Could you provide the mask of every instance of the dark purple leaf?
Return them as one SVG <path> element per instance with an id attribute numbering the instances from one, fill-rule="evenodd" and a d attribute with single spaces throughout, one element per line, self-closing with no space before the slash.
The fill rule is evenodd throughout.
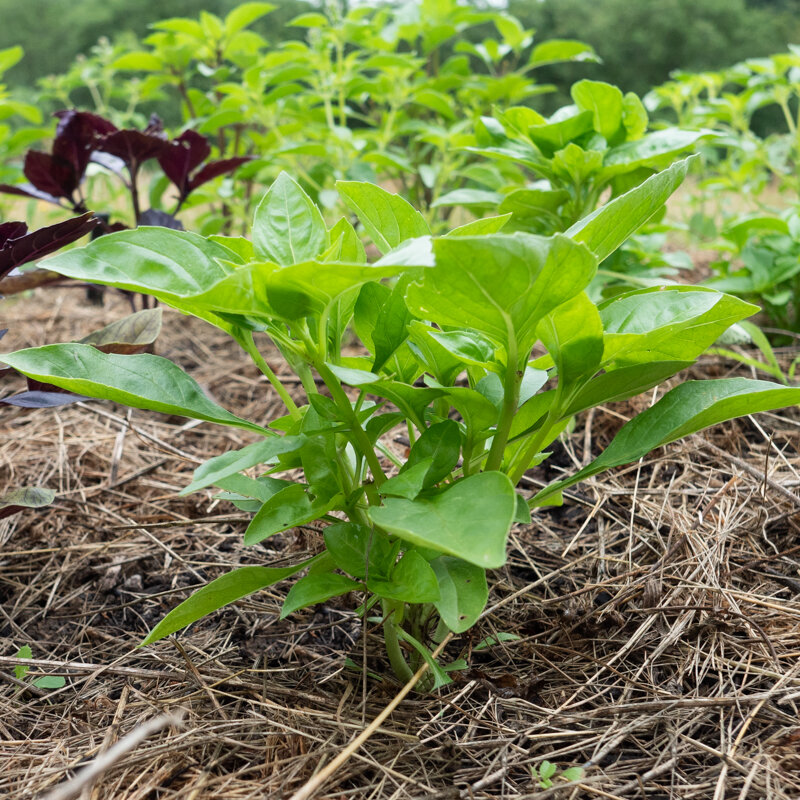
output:
<path id="1" fill-rule="evenodd" d="M 117 130 L 101 138 L 96 146 L 96 150 L 115 156 L 123 161 L 131 173 L 135 174 L 141 164 L 150 159 L 159 157 L 168 144 L 166 135 L 163 130 L 163 126 L 159 118 L 153 114 L 147 127 L 143 132 L 131 129 Z"/>
<path id="2" fill-rule="evenodd" d="M 0 248 L 4 247 L 8 241 L 16 239 L 26 235 L 28 229 L 26 222 L 16 221 L 11 221 L 0 224 Z"/>
<path id="3" fill-rule="evenodd" d="M 168 178 L 177 186 L 182 197 L 188 194 L 189 178 L 190 174 L 209 156 L 211 149 L 205 137 L 192 130 L 187 130 L 174 140 L 170 141 L 158 158 L 160 166 Z"/>
<path id="4" fill-rule="evenodd" d="M 82 396 L 70 393 L 41 391 L 27 391 L 1 399 L 0 403 L 26 408 L 49 408 L 67 405 L 77 402 L 87 400 L 87 397 Z"/>
<path id="5" fill-rule="evenodd" d="M 24 175 L 36 189 L 55 197 L 71 198 L 80 181 L 80 176 L 76 175 L 70 163 L 61 159 L 40 151 L 30 150 L 25 157 L 23 171 Z"/>
<path id="6" fill-rule="evenodd" d="M 219 160 L 210 162 L 200 169 L 190 180 L 187 194 L 207 182 L 219 176 L 231 173 L 243 164 L 251 160 L 252 156 L 243 156 Z"/>
<path id="7" fill-rule="evenodd" d="M 39 190 L 30 183 L 16 185 L 4 184 L 0 184 L 0 192 L 31 198 L 37 199 L 52 203 L 61 206 L 62 204 L 57 196 Z"/>
<path id="8" fill-rule="evenodd" d="M 82 237 L 91 231 L 98 222 L 90 212 L 77 217 L 55 224 L 7 241 L 0 248 L 0 278 L 16 267 L 41 258 Z"/>
<path id="9" fill-rule="evenodd" d="M 55 113 L 59 121 L 52 149 L 53 158 L 69 166 L 77 187 L 83 176 L 99 137 L 113 134 L 118 129 L 112 123 L 95 114 L 73 110 L 64 110 Z"/>
<path id="10" fill-rule="evenodd" d="M 4 335 L 8 332 L 8 329 L 3 329 L 1 330 L 0 331 L 0 339 L 2 339 Z M 2 374 L 2 371 L 0 371 L 0 374 Z"/>
<path id="11" fill-rule="evenodd" d="M 143 226 L 158 226 L 168 228 L 175 230 L 185 230 L 183 225 L 180 221 L 170 214 L 161 210 L 155 209 L 146 209 L 140 216 L 139 224 Z"/>

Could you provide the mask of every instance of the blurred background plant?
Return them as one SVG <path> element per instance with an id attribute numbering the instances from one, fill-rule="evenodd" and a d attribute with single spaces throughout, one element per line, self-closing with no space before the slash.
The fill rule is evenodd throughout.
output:
<path id="1" fill-rule="evenodd" d="M 189 136 L 208 161 L 237 163 L 238 167 L 180 187 L 155 156 L 137 170 L 139 208 L 131 213 L 130 176 L 121 182 L 101 157 L 89 159 L 80 188 L 82 205 L 129 224 L 140 222 L 143 209 L 179 217 L 186 227 L 206 235 L 243 233 L 253 212 L 253 199 L 285 168 L 333 221 L 347 212 L 333 189 L 336 180 L 367 180 L 397 192 L 419 208 L 434 233 L 483 215 L 511 214 L 507 228 L 547 233 L 564 229 L 687 152 L 699 152 L 693 175 L 668 210 L 656 210 L 649 227 L 605 262 L 590 290 L 595 297 L 670 281 L 703 282 L 760 303 L 766 326 L 798 331 L 800 250 L 797 227 L 800 143 L 800 49 L 800 0 L 589 0 L 356 2 L 345 0 L 245 2 L 176 0 L 159 4 L 90 0 L 72 8 L 34 0 L 21 7 L 0 0 L 12 22 L 0 34 L 0 137 L 0 182 L 20 187 L 28 150 L 52 152 L 55 127 L 48 114 L 72 108 L 93 112 L 121 131 L 146 131 L 154 113 L 164 120 L 164 139 L 189 148 Z M 6 216 L 42 225 L 54 221 L 44 205 L 18 197 L 0 200 Z"/>

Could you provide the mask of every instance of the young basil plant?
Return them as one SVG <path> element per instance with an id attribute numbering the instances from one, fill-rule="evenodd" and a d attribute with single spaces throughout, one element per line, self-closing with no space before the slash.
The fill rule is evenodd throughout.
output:
<path id="1" fill-rule="evenodd" d="M 361 611 L 381 614 L 388 657 L 397 676 L 406 680 L 424 659 L 432 664 L 433 686 L 448 682 L 447 672 L 431 661 L 430 647 L 449 631 L 464 632 L 479 620 L 488 599 L 487 571 L 503 567 L 511 525 L 530 522 L 530 509 L 560 502 L 563 489 L 600 471 L 638 459 L 652 449 L 726 419 L 799 402 L 800 390 L 758 380 L 730 379 L 683 382 L 625 425 L 604 452 L 586 467 L 526 498 L 515 488 L 527 469 L 548 457 L 547 449 L 578 412 L 645 392 L 693 363 L 728 327 L 758 310 L 747 302 L 709 288 L 673 286 L 631 291 L 596 304 L 585 293 L 599 264 L 662 206 L 686 175 L 686 160 L 650 177 L 560 234 L 503 233 L 504 217 L 484 220 L 432 237 L 423 216 L 402 199 L 368 183 L 344 182 L 338 190 L 383 257 L 368 264 L 360 237 L 347 218 L 328 228 L 319 210 L 294 180 L 282 174 L 257 206 L 251 239 L 200 236 L 174 230 L 150 228 L 109 235 L 49 260 L 46 266 L 72 278 L 148 293 L 182 312 L 197 315 L 230 334 L 257 364 L 286 406 L 286 414 L 264 428 L 217 405 L 177 365 L 153 355 L 116 356 L 79 343 L 23 349 L 1 359 L 26 375 L 84 395 L 241 428 L 258 436 L 252 444 L 216 456 L 198 468 L 184 494 L 215 486 L 240 507 L 254 511 L 244 539 L 250 545 L 298 525 L 324 521 L 322 553 L 288 567 L 245 566 L 210 582 L 169 613 L 144 641 L 153 643 L 224 605 L 306 570 L 286 596 L 283 615 L 354 591 L 368 594 Z M 261 352 L 269 338 L 301 381 L 303 400 L 282 385 Z M 392 447 L 398 430 L 411 442 L 407 452 Z M 342 345 L 360 339 L 361 356 Z M 547 354 L 532 359 L 537 343 Z"/>

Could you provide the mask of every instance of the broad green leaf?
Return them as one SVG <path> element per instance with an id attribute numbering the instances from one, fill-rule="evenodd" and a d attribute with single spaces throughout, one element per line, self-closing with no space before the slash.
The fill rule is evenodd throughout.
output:
<path id="1" fill-rule="evenodd" d="M 592 213 L 577 222 L 566 231 L 566 235 L 576 241 L 584 243 L 597 257 L 600 262 L 613 252 L 663 206 L 666 201 L 682 182 L 686 175 L 691 158 L 685 159 L 652 176 L 633 189 L 608 202 Z"/>
<path id="2" fill-rule="evenodd" d="M 47 675 L 36 679 L 31 683 L 38 688 L 45 689 L 55 689 L 62 688 L 66 683 L 64 676 Z"/>
<path id="3" fill-rule="evenodd" d="M 498 206 L 503 199 L 503 195 L 497 192 L 477 189 L 464 188 L 454 190 L 442 195 L 430 207 L 462 206 L 469 208 L 473 207 L 478 208 L 494 208 Z"/>
<path id="4" fill-rule="evenodd" d="M 737 378 L 715 380 L 689 381 L 674 388 L 653 406 L 644 411 L 623 426 L 603 453 L 586 467 L 570 477 L 549 486 L 539 492 L 530 502 L 534 508 L 551 495 L 602 471 L 634 461 L 659 447 L 721 422 L 741 416 L 784 407 L 800 403 L 800 388 L 783 387 L 770 382 Z"/>
<path id="5" fill-rule="evenodd" d="M 555 309 L 543 319 L 538 328 L 538 334 L 553 359 L 558 371 L 558 378 L 561 392 L 570 391 L 575 384 L 590 377 L 598 370 L 603 354 L 603 325 L 596 306 L 588 297 L 585 292 L 581 292 Z"/>
<path id="6" fill-rule="evenodd" d="M 634 140 L 641 138 L 647 130 L 649 120 L 647 111 L 639 97 L 634 92 L 627 92 L 624 96 L 623 101 L 622 120 L 627 133 L 627 139 Z"/>
<path id="7" fill-rule="evenodd" d="M 571 95 L 578 108 L 584 111 L 590 111 L 593 116 L 593 126 L 608 142 L 612 140 L 622 125 L 623 106 L 623 95 L 619 88 L 601 81 L 581 80 L 571 87 Z"/>
<path id="8" fill-rule="evenodd" d="M 645 166 L 656 168 L 661 167 L 675 156 L 691 148 L 700 140 L 710 135 L 711 131 L 693 131 L 671 128 L 652 132 L 634 141 L 629 141 L 614 147 L 606 153 L 604 160 L 603 178 L 608 178 Z"/>
<path id="9" fill-rule="evenodd" d="M 204 420 L 266 434 L 266 429 L 232 414 L 209 399 L 196 381 L 167 359 L 149 354 L 131 355 L 105 354 L 90 345 L 72 343 L 31 348 L 0 356 L 2 361 L 27 376 L 85 396 L 117 402 L 132 407 Z"/>
<path id="10" fill-rule="evenodd" d="M 360 221 L 380 252 L 384 254 L 395 248 L 405 240 L 430 234 L 430 230 L 423 216 L 404 199 L 373 184 L 355 181 L 337 181 L 336 186 L 345 203 L 358 215 Z"/>
<path id="11" fill-rule="evenodd" d="M 361 287 L 354 307 L 353 326 L 357 335 L 369 351 L 374 355 L 375 351 L 375 345 L 373 341 L 373 335 L 381 311 L 393 291 L 387 286 L 376 282 L 368 282 Z"/>
<path id="12" fill-rule="evenodd" d="M 529 60 L 530 65 L 536 67 L 567 61 L 581 61 L 596 62 L 600 60 L 590 45 L 574 40 L 548 39 L 534 47 Z"/>
<path id="13" fill-rule="evenodd" d="M 112 352 L 120 354 L 135 354 L 154 342 L 160 333 L 162 321 L 162 308 L 153 309 L 145 309 L 127 316 L 87 335 L 78 342 L 92 345 L 105 352 Z"/>
<path id="14" fill-rule="evenodd" d="M 228 236 L 219 234 L 208 237 L 208 240 L 216 243 L 226 248 L 232 252 L 241 264 L 245 264 L 257 260 L 252 241 L 241 236 Z"/>
<path id="15" fill-rule="evenodd" d="M 531 522 L 531 512 L 527 504 L 527 500 L 521 494 L 517 493 L 516 498 L 516 511 L 514 521 L 515 523 L 520 524 L 529 525 Z"/>
<path id="16" fill-rule="evenodd" d="M 590 181 L 596 181 L 596 177 L 602 166 L 602 154 L 595 150 L 586 150 L 574 143 L 569 143 L 566 147 L 555 153 L 552 162 L 553 174 L 563 182 L 579 186 Z"/>
<path id="17" fill-rule="evenodd" d="M 528 136 L 544 155 L 549 158 L 557 151 L 563 148 L 572 141 L 591 130 L 593 117 L 591 111 L 582 111 L 561 119 L 551 120 L 546 123 L 531 126 L 528 130 Z"/>
<path id="18" fill-rule="evenodd" d="M 56 496 L 54 491 L 39 487 L 27 487 L 13 490 L 0 496 L 0 519 L 10 515 L 25 508 L 39 508 L 44 507 L 52 503 Z"/>
<path id="19" fill-rule="evenodd" d="M 316 556 L 299 564 L 281 568 L 273 568 L 257 566 L 249 566 L 236 569 L 214 580 L 194 593 L 166 615 L 140 644 L 141 646 L 153 643 L 177 631 L 219 609 L 251 594 L 275 584 L 313 564 L 320 556 Z"/>
<path id="20" fill-rule="evenodd" d="M 297 610 L 324 602 L 332 598 L 362 588 L 360 583 L 337 573 L 325 572 L 326 573 L 311 574 L 301 579 L 292 586 L 282 606 L 280 617 L 282 619 Z"/>
<path id="21" fill-rule="evenodd" d="M 400 411 L 384 413 L 374 416 L 366 423 L 365 430 L 370 440 L 373 444 L 382 436 L 398 425 L 405 421 L 405 417 Z"/>
<path id="22" fill-rule="evenodd" d="M 363 525 L 350 522 L 338 522 L 326 527 L 323 533 L 326 547 L 338 568 L 357 578 L 366 578 L 368 562 L 370 576 L 386 577 L 393 567 L 397 551 L 382 532 L 373 530 Z"/>
<path id="23" fill-rule="evenodd" d="M 287 25 L 301 27 L 314 27 L 312 28 L 327 27 L 329 24 L 328 20 L 322 13 L 310 13 L 302 14 L 292 19 Z"/>
<path id="24" fill-rule="evenodd" d="M 431 236 L 426 235 L 407 240 L 375 262 L 375 266 L 427 267 L 434 267 L 434 261 Z"/>
<path id="25" fill-rule="evenodd" d="M 585 289 L 596 270 L 596 261 L 590 252 L 561 234 L 548 238 L 519 233 L 511 235 L 498 234 L 481 237 L 442 238 L 434 241 L 435 267 L 423 271 L 421 280 L 410 285 L 406 299 L 412 313 L 441 325 L 476 330 L 517 355 L 517 362 L 526 360 L 536 338 L 536 327 L 541 319 L 556 307 Z"/>
<path id="26" fill-rule="evenodd" d="M 427 458 L 404 471 L 394 476 L 382 484 L 380 488 L 380 495 L 387 496 L 401 497 L 411 500 L 415 499 L 425 487 L 425 479 L 433 462 L 433 458 Z"/>
<path id="27" fill-rule="evenodd" d="M 24 51 L 22 47 L 18 45 L 0 50 L 0 75 L 12 67 L 22 59 L 24 55 Z"/>
<path id="28" fill-rule="evenodd" d="M 330 237 L 333 252 L 329 251 L 329 256 L 326 260 L 337 261 L 349 263 L 363 264 L 367 261 L 364 247 L 352 224 L 343 216 L 330 230 Z"/>
<path id="29" fill-rule="evenodd" d="M 253 22 L 274 10 L 277 6 L 264 2 L 246 2 L 234 8 L 226 16 L 224 22 L 225 34 L 229 37 L 252 24 Z"/>
<path id="30" fill-rule="evenodd" d="M 280 454 L 295 452 L 304 444 L 305 436 L 283 436 L 271 435 L 266 438 L 236 450 L 232 450 L 210 459 L 195 469 L 192 482 L 180 492 L 178 496 L 184 496 L 211 485 L 219 485 L 219 481 L 258 464 L 274 464 Z"/>
<path id="31" fill-rule="evenodd" d="M 255 213 L 252 232 L 253 243 L 258 256 L 283 266 L 314 260 L 329 245 L 328 233 L 320 211 L 299 185 L 285 172 L 281 172 L 259 204 Z"/>
<path id="32" fill-rule="evenodd" d="M 249 524 L 244 536 L 244 545 L 253 545 L 279 532 L 317 519 L 333 508 L 339 498 L 315 498 L 310 495 L 307 487 L 301 484 L 292 484 L 271 497 L 261 508 Z"/>
<path id="33" fill-rule="evenodd" d="M 447 398 L 451 405 L 456 408 L 470 430 L 479 433 L 486 431 L 497 423 L 499 417 L 500 409 L 477 390 L 469 387 L 447 387 Z"/>
<path id="34" fill-rule="evenodd" d="M 438 601 L 440 595 L 437 577 L 429 563 L 421 554 L 414 550 L 408 550 L 391 571 L 391 575 L 388 579 L 370 575 L 367 580 L 367 588 L 371 591 L 384 598 L 411 603 L 426 603 Z"/>
<path id="35" fill-rule="evenodd" d="M 408 325 L 413 319 L 405 302 L 405 295 L 409 281 L 409 277 L 403 276 L 397 282 L 379 309 L 372 335 L 375 356 L 372 368 L 372 372 L 379 372 L 394 353 L 408 338 Z"/>
<path id="36" fill-rule="evenodd" d="M 415 319 L 409 326 L 409 336 L 413 351 L 425 369 L 433 375 L 444 386 L 451 386 L 457 377 L 464 369 L 464 363 L 452 354 L 433 338 L 434 332 L 438 330 Z"/>
<path id="37" fill-rule="evenodd" d="M 225 499 L 244 498 L 249 498 L 256 502 L 256 512 L 264 502 L 294 482 L 266 476 L 262 476 L 257 479 L 250 478 L 240 473 L 236 473 L 225 478 L 219 479 L 216 485 L 225 490 L 231 497 Z M 216 495 L 221 498 L 225 495 Z"/>
<path id="38" fill-rule="evenodd" d="M 266 278 L 268 303 L 285 318 L 292 319 L 313 315 L 321 315 L 343 294 L 368 282 L 397 275 L 403 269 L 395 266 L 357 265 L 337 263 L 307 262 L 268 272 Z"/>
<path id="39" fill-rule="evenodd" d="M 426 426 L 424 422 L 424 410 L 436 399 L 443 396 L 446 390 L 427 387 L 417 387 L 400 382 L 381 378 L 377 375 L 368 371 L 328 364 L 327 366 L 339 380 L 346 384 L 359 387 L 364 387 L 364 391 L 379 397 L 386 398 L 396 405 L 413 423 L 418 429 L 423 430 Z"/>
<path id="40" fill-rule="evenodd" d="M 442 619 L 449 629 L 456 633 L 464 632 L 474 625 L 484 608 L 488 599 L 488 590 L 485 571 L 482 567 L 471 564 L 459 558 L 441 556 L 430 563 L 438 581 L 440 599 L 435 602 L 435 606 Z"/>
<path id="41" fill-rule="evenodd" d="M 192 233 L 164 228 L 143 226 L 133 230 L 117 232 L 98 238 L 85 247 L 66 250 L 41 262 L 49 269 L 74 279 L 149 294 L 169 303 L 170 298 L 188 297 L 203 291 L 232 270 L 219 263 L 236 259 L 235 254 L 222 245 Z"/>
<path id="42" fill-rule="evenodd" d="M 431 498 L 419 498 L 412 501 L 400 498 L 388 498 L 381 507 L 370 509 L 369 516 L 375 524 L 406 541 L 451 555 L 485 568 L 501 567 L 506 561 L 506 541 L 515 512 L 516 500 L 514 489 L 506 475 L 498 472 L 485 472 L 459 481 Z"/>
<path id="43" fill-rule="evenodd" d="M 159 72 L 164 69 L 164 63 L 162 59 L 156 55 L 152 53 L 144 51 L 127 52 L 112 62 L 111 67 L 116 70 L 127 71 L 140 71 Z"/>
<path id="44" fill-rule="evenodd" d="M 423 481 L 422 488 L 427 488 L 434 485 L 448 476 L 456 466 L 459 457 L 461 444 L 461 437 L 458 425 L 454 420 L 446 420 L 432 425 L 424 431 L 411 448 L 406 462 L 401 469 L 401 474 L 423 462 L 430 462 Z"/>
<path id="45" fill-rule="evenodd" d="M 603 359 L 604 365 L 615 362 L 619 365 L 655 361 L 684 361 L 696 358 L 717 340 L 720 335 L 735 323 L 757 311 L 757 307 L 731 296 L 703 287 L 681 286 L 668 286 L 632 291 L 599 304 L 599 311 L 605 333 Z"/>
<path id="46" fill-rule="evenodd" d="M 85 247 L 66 250 L 41 262 L 49 269 L 76 280 L 105 285 L 150 295 L 177 309 L 200 317 L 228 331 L 231 325 L 218 316 L 194 305 L 189 298 L 206 290 L 232 271 L 226 263 L 239 260 L 234 252 L 217 243 L 192 233 L 157 227 L 140 227 L 135 230 L 117 232 L 98 238 Z"/>
<path id="47" fill-rule="evenodd" d="M 440 331 L 435 329 L 430 329 L 430 337 L 456 358 L 465 364 L 482 366 L 493 360 L 495 355 L 495 347 L 486 339 L 473 331 L 463 330 Z"/>
<path id="48" fill-rule="evenodd" d="M 499 207 L 499 211 L 512 213 L 519 218 L 523 219 L 544 217 L 558 221 L 557 211 L 569 198 L 569 193 L 565 190 L 549 190 L 520 188 L 512 191 L 504 197 Z"/>
<path id="49" fill-rule="evenodd" d="M 474 220 L 451 230 L 444 236 L 477 236 L 499 232 L 511 218 L 511 214 L 511 213 Z"/>
<path id="50" fill-rule="evenodd" d="M 193 303 L 220 313 L 239 314 L 271 322 L 277 318 L 296 319 L 310 315 L 320 315 L 345 293 L 365 283 L 396 275 L 404 270 L 400 267 L 311 261 L 282 267 L 266 262 L 251 263 L 239 268 L 203 293 L 191 298 Z"/>
<path id="51" fill-rule="evenodd" d="M 328 435 L 309 436 L 307 441 L 299 451 L 299 455 L 306 481 L 309 485 L 309 492 L 314 495 L 317 504 L 336 495 L 341 491 L 341 477 L 336 459 L 337 455 L 335 437 Z M 304 425 L 308 425 L 317 412 L 308 412 L 304 419 Z M 314 427 L 319 429 L 319 423 Z"/>
<path id="52" fill-rule="evenodd" d="M 581 411 L 607 403 L 621 401 L 642 393 L 692 365 L 694 360 L 687 361 L 657 361 L 649 363 L 638 363 L 603 373 L 595 377 L 574 396 L 564 412 L 564 416 L 573 416 Z"/>

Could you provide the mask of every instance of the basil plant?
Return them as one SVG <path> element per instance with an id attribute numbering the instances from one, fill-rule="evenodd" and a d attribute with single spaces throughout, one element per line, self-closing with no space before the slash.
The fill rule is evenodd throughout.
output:
<path id="1" fill-rule="evenodd" d="M 625 425 L 591 464 L 527 497 L 515 489 L 526 470 L 548 458 L 547 448 L 581 411 L 643 393 L 692 364 L 728 327 L 758 310 L 745 301 L 709 288 L 676 285 L 630 291 L 595 305 L 585 291 L 601 262 L 656 212 L 685 177 L 687 160 L 656 174 L 559 234 L 502 233 L 507 216 L 482 218 L 434 238 L 423 216 L 403 199 L 367 182 L 339 182 L 338 192 L 382 257 L 369 264 L 358 232 L 345 217 L 329 228 L 315 205 L 293 179 L 282 173 L 259 203 L 250 238 L 213 236 L 149 227 L 109 235 L 48 260 L 47 267 L 75 279 L 148 294 L 182 312 L 200 317 L 231 335 L 260 368 L 287 411 L 264 428 L 210 401 L 193 379 L 167 359 L 149 354 L 117 356 L 78 342 L 27 349 L 1 356 L 2 361 L 28 376 L 91 397 L 240 428 L 258 436 L 251 445 L 220 454 L 197 468 L 184 494 L 214 487 L 254 514 L 244 534 L 245 544 L 254 545 L 281 531 L 315 521 L 323 523 L 321 553 L 288 567 L 245 566 L 215 579 L 172 610 L 144 640 L 153 643 L 221 607 L 303 571 L 286 596 L 282 615 L 352 592 L 367 594 L 359 613 L 381 615 L 388 658 L 396 675 L 406 681 L 424 660 L 431 664 L 432 686 L 447 682 L 447 672 L 432 661 L 430 648 L 448 632 L 463 633 L 477 622 L 488 601 L 487 573 L 505 564 L 508 532 L 515 523 L 529 523 L 531 509 L 561 502 L 562 490 L 601 471 L 636 460 L 653 449 L 720 421 L 800 401 L 800 390 L 743 378 L 683 382 Z M 302 383 L 302 402 L 282 384 L 262 353 L 269 339 Z M 411 443 L 406 453 L 391 447 L 400 429 Z"/>

